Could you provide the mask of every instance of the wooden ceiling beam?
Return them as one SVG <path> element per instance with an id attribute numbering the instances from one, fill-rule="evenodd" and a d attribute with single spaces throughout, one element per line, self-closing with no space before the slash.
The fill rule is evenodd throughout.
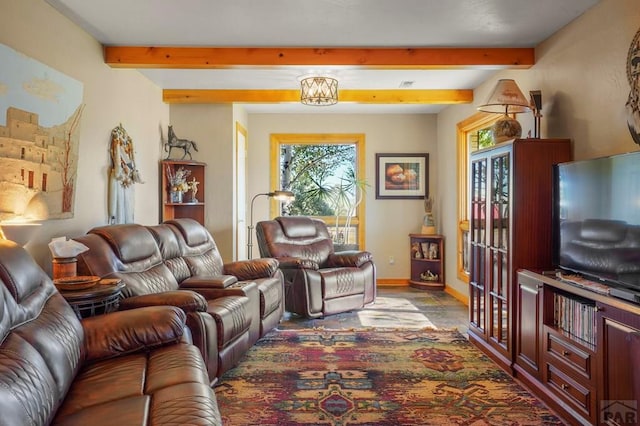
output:
<path id="1" fill-rule="evenodd" d="M 182 47 L 104 46 L 105 63 L 114 68 L 216 69 L 251 67 L 264 68 L 294 66 L 343 66 L 361 69 L 446 69 L 482 67 L 528 68 L 535 64 L 534 48 L 304 48 Z"/>
<path id="2" fill-rule="evenodd" d="M 469 103 L 473 101 L 473 90 L 464 89 L 456 90 L 409 90 L 405 89 L 385 90 L 351 90 L 345 89 L 338 92 L 339 102 L 350 102 L 368 104 L 452 104 Z M 163 101 L 170 104 L 226 103 L 277 103 L 300 102 L 300 90 L 223 90 L 195 89 L 163 89 Z"/>

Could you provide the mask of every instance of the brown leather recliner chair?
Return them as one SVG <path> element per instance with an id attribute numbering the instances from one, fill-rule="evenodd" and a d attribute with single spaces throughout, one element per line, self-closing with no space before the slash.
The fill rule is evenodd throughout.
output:
<path id="1" fill-rule="evenodd" d="M 22 247 L 10 241 L 0 240 L 0 425 L 65 425 L 173 425 L 177 424 L 220 425 L 221 421 L 214 392 L 210 387 L 205 365 L 197 348 L 190 343 L 183 310 L 170 306 L 157 306 L 107 314 L 80 320 L 55 287 L 51 280 Z"/>
<path id="2" fill-rule="evenodd" d="M 258 314 L 251 309 L 251 302 L 249 298 L 234 291 L 227 293 L 221 292 L 215 296 L 207 297 L 193 291 L 181 289 L 174 275 L 165 264 L 155 239 L 149 229 L 139 224 L 125 224 L 99 227 L 90 230 L 88 234 L 74 239 L 86 245 L 90 249 L 78 256 L 78 274 L 122 279 L 126 286 L 122 293 L 124 298 L 120 303 L 120 310 L 155 305 L 170 305 L 179 307 L 187 313 L 187 323 L 193 335 L 193 341 L 200 350 L 206 363 L 211 383 L 236 364 L 251 346 L 250 335 L 251 324 L 258 321 Z M 222 277 L 218 280 L 210 280 L 210 286 L 221 290 L 237 281 L 234 277 Z M 249 282 L 243 286 L 257 294 L 255 283 Z"/>
<path id="3" fill-rule="evenodd" d="M 261 256 L 275 258 L 280 262 L 279 266 L 285 277 L 285 310 L 310 318 L 315 318 L 361 308 L 375 301 L 376 293 L 376 270 L 371 253 L 363 251 L 334 252 L 334 246 L 326 225 L 321 219 L 298 216 L 290 216 L 257 223 L 256 232 Z"/>

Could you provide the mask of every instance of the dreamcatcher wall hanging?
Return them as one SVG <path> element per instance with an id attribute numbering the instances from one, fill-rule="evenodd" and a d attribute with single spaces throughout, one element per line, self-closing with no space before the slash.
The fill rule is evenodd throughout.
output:
<path id="1" fill-rule="evenodd" d="M 640 145 L 640 30 L 638 30 L 630 46 L 627 59 L 627 76 L 630 87 L 630 93 L 626 104 L 628 128 L 635 143 Z"/>
<path id="2" fill-rule="evenodd" d="M 111 135 L 110 153 L 111 157 L 111 167 L 109 171 L 109 197 L 108 201 L 109 217 L 110 224 L 134 223 L 134 183 L 143 183 L 135 162 L 133 141 L 121 124 L 112 130 Z"/>

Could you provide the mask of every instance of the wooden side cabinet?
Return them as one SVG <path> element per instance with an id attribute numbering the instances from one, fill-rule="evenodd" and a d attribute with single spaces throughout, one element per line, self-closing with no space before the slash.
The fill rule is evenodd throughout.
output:
<path id="1" fill-rule="evenodd" d="M 640 424 L 640 316 L 637 312 L 640 308 L 634 313 L 628 310 L 602 303 L 596 304 L 597 333 L 602 344 L 601 348 L 598 352 L 598 365 L 602 370 L 598 377 L 598 388 L 600 392 L 598 399 L 600 403 L 599 412 L 600 421 L 608 425 L 615 425 Z"/>
<path id="2" fill-rule="evenodd" d="M 205 176 L 205 163 L 190 161 L 164 160 L 160 162 L 160 186 L 159 190 L 160 194 L 160 215 L 161 221 L 169 220 L 179 218 L 190 218 L 195 220 L 204 226 L 205 212 L 205 192 L 206 187 Z M 169 174 L 175 176 L 176 172 L 182 168 L 190 172 L 186 180 L 191 182 L 194 178 L 199 183 L 197 192 L 194 198 L 192 189 L 183 193 L 181 199 L 176 199 L 171 197 L 171 186 L 169 178 Z"/>
<path id="3" fill-rule="evenodd" d="M 445 285 L 444 241 L 444 237 L 440 235 L 410 234 L 410 271 L 411 275 L 409 283 L 411 287 L 422 289 L 443 289 Z"/>
<path id="4" fill-rule="evenodd" d="M 541 371 L 542 345 L 541 341 L 542 333 L 542 306 L 543 302 L 542 293 L 543 284 L 538 281 L 519 273 L 517 280 L 517 302 L 520 307 L 516 321 L 516 358 L 514 368 L 518 373 L 530 375 L 537 380 L 541 380 Z"/>
<path id="5" fill-rule="evenodd" d="M 519 270 L 518 275 L 520 311 L 515 325 L 516 335 L 516 363 L 513 373 L 534 393 L 570 424 L 625 425 L 640 425 L 638 414 L 640 399 L 640 305 L 611 297 L 568 282 L 528 270 Z"/>

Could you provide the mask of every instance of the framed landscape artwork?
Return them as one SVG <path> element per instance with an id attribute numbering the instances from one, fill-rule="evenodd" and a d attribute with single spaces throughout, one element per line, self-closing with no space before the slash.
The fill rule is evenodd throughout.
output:
<path id="1" fill-rule="evenodd" d="M 376 155 L 376 199 L 423 199 L 428 197 L 428 161 L 429 155 L 425 153 L 393 154 L 380 153 Z"/>

